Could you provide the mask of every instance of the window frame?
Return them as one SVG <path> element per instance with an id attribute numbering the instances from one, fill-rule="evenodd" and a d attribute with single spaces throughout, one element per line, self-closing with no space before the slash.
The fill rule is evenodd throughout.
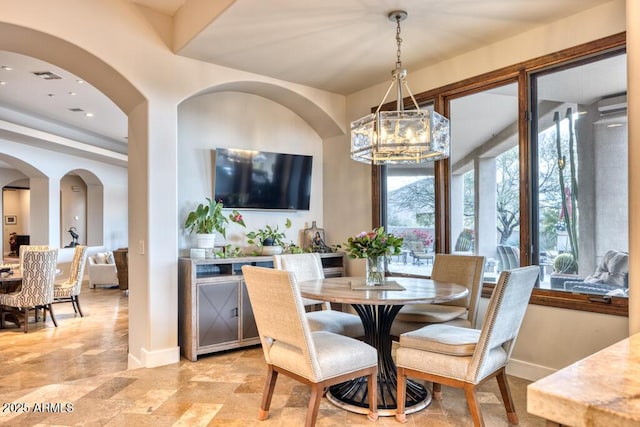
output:
<path id="1" fill-rule="evenodd" d="M 518 119 L 520 171 L 520 257 L 522 266 L 533 264 L 532 244 L 533 214 L 532 174 L 531 131 L 532 109 L 530 96 L 531 76 L 540 72 L 564 67 L 580 61 L 626 52 L 626 31 L 512 65 L 438 88 L 416 94 L 415 98 L 419 105 L 433 103 L 435 111 L 449 117 L 449 100 L 518 81 Z M 529 301 L 533 304 L 628 317 L 628 298 L 569 293 L 565 291 L 551 290 L 535 288 Z M 450 220 L 450 169 L 449 158 L 435 162 L 436 221 L 434 250 L 438 253 L 451 253 Z M 376 227 L 382 225 L 384 208 L 382 204 L 386 198 L 382 188 L 384 176 L 383 166 L 372 166 L 372 222 Z M 483 283 L 482 297 L 488 298 L 496 285 L 492 283 Z M 393 108 L 395 102 L 386 104 L 383 108 Z M 404 99 L 405 105 L 410 105 L 410 99 Z"/>

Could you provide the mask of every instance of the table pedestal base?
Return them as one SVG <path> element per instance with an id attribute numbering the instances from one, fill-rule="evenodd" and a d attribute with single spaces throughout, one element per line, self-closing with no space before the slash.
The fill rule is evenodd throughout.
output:
<path id="1" fill-rule="evenodd" d="M 367 380 L 365 376 L 357 379 L 330 387 L 326 395 L 327 399 L 335 405 L 343 409 L 356 413 L 366 415 L 369 413 L 367 397 Z M 420 385 L 410 380 L 407 380 L 407 398 L 405 410 L 405 414 L 411 414 L 421 410 L 426 407 L 431 403 L 432 397 L 430 392 Z M 394 402 L 387 404 L 378 404 L 378 416 L 396 416 L 396 391 L 397 383 L 392 384 L 388 383 L 378 383 L 378 389 L 379 395 L 385 395 L 379 397 L 379 402 Z"/>
<path id="2" fill-rule="evenodd" d="M 381 305 L 376 306 L 354 304 L 353 307 L 361 319 L 364 327 L 365 337 L 364 341 L 377 349 L 378 353 L 378 416 L 394 416 L 397 408 L 397 369 L 392 357 L 392 341 L 390 330 L 392 323 L 402 306 L 398 305 L 391 306 Z M 368 414 L 368 389 L 366 377 L 361 377 L 329 387 L 327 398 L 337 406 L 355 413 Z M 411 380 L 407 380 L 406 405 L 406 413 L 414 413 L 428 406 L 431 402 L 431 395 L 427 389 L 420 384 Z"/>

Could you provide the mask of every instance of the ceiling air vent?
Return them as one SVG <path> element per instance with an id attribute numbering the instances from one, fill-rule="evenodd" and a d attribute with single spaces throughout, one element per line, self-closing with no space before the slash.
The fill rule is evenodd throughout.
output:
<path id="1" fill-rule="evenodd" d="M 70 108 L 69 111 L 76 112 L 83 112 L 85 111 L 81 108 Z"/>
<path id="2" fill-rule="evenodd" d="M 41 71 L 37 72 L 33 72 L 34 75 L 41 78 L 45 80 L 49 80 L 62 79 L 62 77 L 52 72 L 48 71 Z"/>

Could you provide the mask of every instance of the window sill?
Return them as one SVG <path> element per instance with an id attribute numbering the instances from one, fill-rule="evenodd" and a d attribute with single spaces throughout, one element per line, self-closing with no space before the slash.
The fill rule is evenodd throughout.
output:
<path id="1" fill-rule="evenodd" d="M 618 297 L 611 297 L 608 303 L 595 301 L 593 300 L 603 300 L 601 295 L 576 294 L 568 292 L 540 289 L 534 289 L 530 302 L 532 304 L 568 309 L 628 317 L 628 298 Z M 482 293 L 482 297 L 489 298 L 495 286 L 493 283 L 484 283 Z"/>

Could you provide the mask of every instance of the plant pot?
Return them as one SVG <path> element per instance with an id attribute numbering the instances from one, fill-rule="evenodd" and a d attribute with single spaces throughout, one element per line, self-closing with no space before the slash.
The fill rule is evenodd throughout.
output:
<path id="1" fill-rule="evenodd" d="M 263 255 L 277 255 L 282 253 L 284 249 L 280 246 L 270 245 L 266 246 L 262 246 L 261 253 Z"/>
<path id="2" fill-rule="evenodd" d="M 215 238 L 215 234 L 196 234 L 197 243 L 197 247 L 200 248 L 206 249 L 210 249 L 214 248 Z"/>

